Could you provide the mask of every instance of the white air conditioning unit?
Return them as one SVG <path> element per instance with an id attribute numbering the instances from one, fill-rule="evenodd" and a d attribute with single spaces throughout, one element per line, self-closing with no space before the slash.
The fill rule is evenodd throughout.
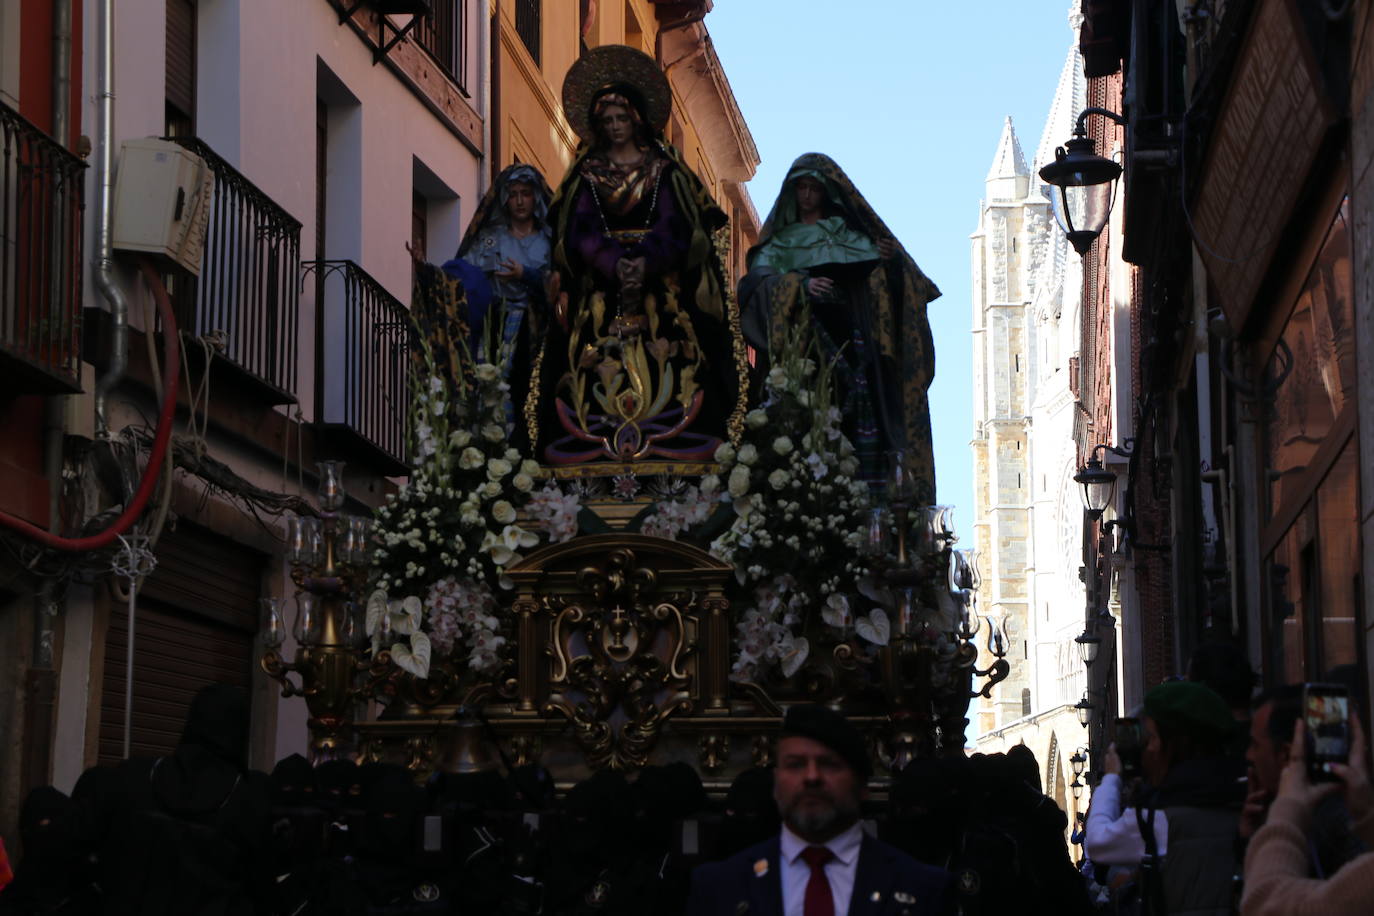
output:
<path id="1" fill-rule="evenodd" d="M 113 247 L 118 250 L 137 252 L 163 258 L 199 277 L 214 185 L 214 175 L 207 163 L 198 155 L 171 141 L 148 138 L 124 142 L 122 147 L 113 205 Z"/>

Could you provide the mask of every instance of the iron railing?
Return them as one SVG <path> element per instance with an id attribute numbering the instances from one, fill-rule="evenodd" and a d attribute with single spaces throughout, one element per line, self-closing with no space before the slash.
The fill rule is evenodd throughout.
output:
<path id="1" fill-rule="evenodd" d="M 430 16 L 415 25 L 413 33 L 418 44 L 428 52 L 466 95 L 466 64 L 467 0 L 435 0 Z"/>
<path id="2" fill-rule="evenodd" d="M 0 389 L 38 393 L 80 391 L 80 311 L 82 303 L 82 214 L 84 207 L 84 162 L 12 109 L 0 103 L 0 355 L 0 367 L 6 378 Z"/>
<path id="3" fill-rule="evenodd" d="M 222 331 L 226 345 L 223 356 L 265 386 L 277 404 L 296 401 L 299 303 L 300 237 L 301 223 L 197 138 L 169 138 L 204 158 L 214 174 L 215 182 L 200 278 L 182 278 L 187 292 L 174 298 L 180 329 L 196 337 Z"/>
<path id="4" fill-rule="evenodd" d="M 411 323 L 406 307 L 352 260 L 306 261 L 302 266 L 302 286 L 312 275 L 317 289 L 316 316 L 316 419 L 321 426 L 346 429 L 400 467 L 406 460 L 406 424 L 409 405 L 408 358 Z"/>
<path id="5" fill-rule="evenodd" d="M 516 0 L 515 9 L 515 20 L 517 33 L 537 67 L 541 64 L 541 12 L 542 0 Z"/>

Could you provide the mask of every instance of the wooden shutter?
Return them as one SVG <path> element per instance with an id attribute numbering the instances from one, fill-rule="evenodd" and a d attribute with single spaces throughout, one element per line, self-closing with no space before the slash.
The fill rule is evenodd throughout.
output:
<path id="1" fill-rule="evenodd" d="M 185 523 L 164 535 L 158 549 L 158 565 L 139 595 L 135 626 L 132 756 L 157 756 L 169 753 L 178 743 L 190 703 L 199 688 L 216 682 L 250 688 L 254 661 L 253 652 L 264 556 Z M 99 738 L 99 762 L 114 763 L 122 757 L 126 660 L 128 641 L 126 606 L 112 603 L 104 651 Z"/>
<path id="2" fill-rule="evenodd" d="M 193 123 L 195 112 L 195 36 L 196 26 L 195 7 L 192 0 L 166 0 L 166 84 L 165 93 L 167 104 L 174 112 L 169 112 L 169 121 L 173 121 L 172 114 L 178 115 L 187 122 Z"/>

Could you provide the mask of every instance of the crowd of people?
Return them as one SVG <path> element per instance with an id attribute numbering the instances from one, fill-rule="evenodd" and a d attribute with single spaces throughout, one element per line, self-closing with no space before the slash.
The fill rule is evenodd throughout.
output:
<path id="1" fill-rule="evenodd" d="M 1232 708 L 1205 684 L 1178 680 L 1150 690 L 1141 711 L 1144 739 L 1137 763 L 1109 748 L 1086 820 L 1073 833 L 1084 854 L 1073 863 L 1066 814 L 1040 790 L 1040 766 L 1024 745 L 1001 754 L 915 760 L 895 776 L 881 805 L 868 797 L 868 749 L 846 718 L 822 706 L 791 707 L 778 737 L 776 767 L 745 770 L 716 803 L 686 763 L 647 767 L 632 776 L 604 770 L 559 794 L 548 771 L 536 765 L 464 774 L 438 772 L 421 784 L 401 765 L 333 760 L 313 766 L 299 754 L 284 758 L 269 775 L 247 768 L 248 704 L 242 690 L 210 686 L 195 697 L 180 744 L 170 755 L 89 769 L 69 796 L 50 786 L 33 790 L 21 809 L 18 864 L 8 881 L 0 866 L 0 914 L 689 914 L 979 913 L 1322 914 L 1367 912 L 1374 889 L 1374 792 L 1369 783 L 1363 734 L 1353 716 L 1350 759 L 1330 768 L 1335 781 L 1312 783 L 1305 765 L 1300 686 L 1266 691 L 1247 712 L 1250 740 L 1242 753 Z"/>

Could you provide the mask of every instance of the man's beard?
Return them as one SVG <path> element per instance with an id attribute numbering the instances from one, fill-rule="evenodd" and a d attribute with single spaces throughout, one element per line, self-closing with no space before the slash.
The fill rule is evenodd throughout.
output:
<path id="1" fill-rule="evenodd" d="M 780 812 L 784 821 L 794 832 L 801 836 L 835 834 L 857 821 L 860 813 L 857 800 L 847 796 L 838 798 L 826 796 L 827 805 L 810 805 L 804 808 L 799 803 L 804 795 L 787 806 L 780 805 Z"/>

